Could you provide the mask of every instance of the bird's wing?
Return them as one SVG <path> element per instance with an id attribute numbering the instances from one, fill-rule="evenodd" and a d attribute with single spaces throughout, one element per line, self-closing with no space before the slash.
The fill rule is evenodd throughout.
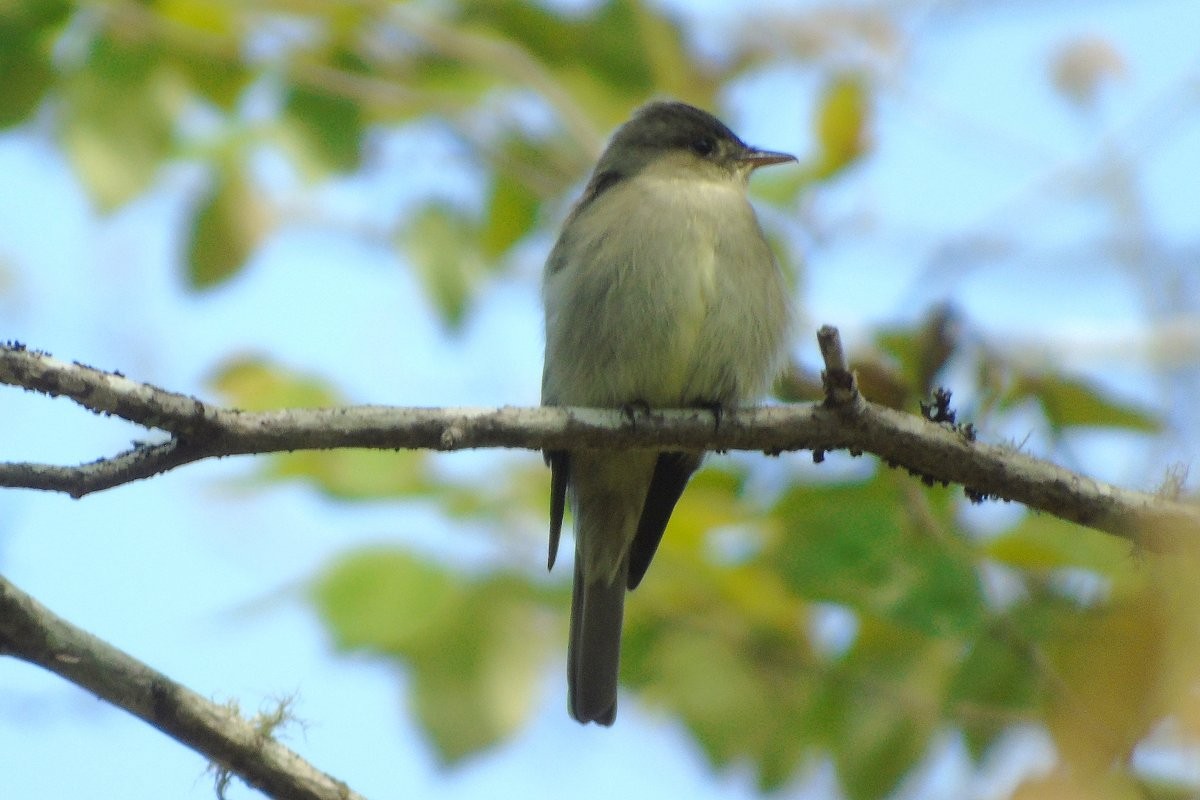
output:
<path id="1" fill-rule="evenodd" d="M 566 492 L 569 476 L 569 459 L 567 451 L 547 451 L 544 457 L 551 469 L 551 493 L 548 569 L 552 569 L 556 559 L 562 527 L 565 505 Z"/>
<path id="2" fill-rule="evenodd" d="M 631 545 L 629 556 L 628 589 L 633 590 L 641 581 L 657 549 L 673 510 L 691 476 L 700 465 L 703 457 L 701 453 L 667 452 L 659 454 L 636 533 Z"/>

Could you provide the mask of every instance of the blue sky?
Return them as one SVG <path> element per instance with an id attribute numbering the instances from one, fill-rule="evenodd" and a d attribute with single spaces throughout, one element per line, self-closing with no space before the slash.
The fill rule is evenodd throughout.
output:
<path id="1" fill-rule="evenodd" d="M 388 503 L 334 506 L 300 485 L 253 486 L 251 458 L 196 465 L 78 501 L 26 491 L 0 492 L 0 571 L 54 610 L 210 698 L 236 699 L 249 711 L 293 693 L 304 726 L 290 740 L 305 757 L 370 797 L 752 797 L 754 784 L 748 768 L 714 775 L 677 723 L 627 697 L 615 729 L 581 728 L 566 718 L 562 662 L 548 663 L 532 722 L 511 743 L 443 772 L 407 712 L 403 677 L 368 659 L 335 657 L 299 589 L 329 557 L 361 543 L 403 542 L 458 558 L 542 561 L 541 522 L 517 533 L 518 551 L 499 554 L 483 530 L 452 530 L 432 509 Z M 814 220 L 851 227 L 814 240 L 804 276 L 805 333 L 794 346 L 801 359 L 816 360 L 811 332 L 821 323 L 839 324 L 852 347 L 880 322 L 915 319 L 933 301 L 952 297 L 980 333 L 998 342 L 1022 342 L 1135 393 L 1146 372 L 1136 360 L 1094 355 L 1072 343 L 1135 336 L 1153 320 L 1133 278 L 1094 260 L 1056 269 L 1034 259 L 967 270 L 940 265 L 928 245 L 957 233 L 1013 228 L 1067 248 L 1103 223 L 1103 212 L 1055 197 L 1071 191 L 1070 171 L 1103 140 L 1199 69 L 1195 46 L 1200 6 L 1186 0 L 1134 2 L 1021 4 L 1012 14 L 935 11 L 917 27 L 912 70 L 879 101 L 874 156 L 814 200 Z M 536 404 L 541 366 L 538 247 L 509 281 L 487 287 L 462 334 L 448 338 L 397 254 L 382 243 L 365 243 L 332 227 L 290 225 L 271 239 L 236 280 L 203 296 L 187 293 L 180 278 L 181 221 L 204 177 L 192 166 L 167 169 L 151 194 L 108 218 L 92 213 L 61 156 L 34 126 L 0 135 L 0 336 L 177 390 L 211 396 L 204 382 L 227 355 L 252 352 L 331 379 L 355 402 L 476 406 Z M 0 797 L 199 798 L 213 796 L 200 758 L 131 717 L 32 667 L 0 659 Z M 70 463 L 117 452 L 142 431 L 44 398 L 6 389 L 0 392 L 0 459 Z M 453 148 L 427 131 L 422 139 L 389 138 L 380 172 L 320 189 L 313 201 L 351 219 L 403 209 L 411 196 L 459 169 Z M 1147 151 L 1139 185 L 1164 240 L 1195 246 L 1200 143 L 1195 97 L 1179 97 L 1194 112 Z M 726 120 L 755 145 L 804 153 L 814 83 L 799 69 L 779 68 L 733 88 Z M 1047 59 L 1061 43 L 1083 33 L 1106 37 L 1123 53 L 1129 67 L 1090 122 L 1066 106 L 1047 81 Z M 999 797 L 1014 771 L 1044 764 L 1045 746 L 1034 734 L 1016 738 L 982 779 L 972 775 L 952 735 L 932 761 L 922 797 Z M 1092 473 L 1129 486 L 1153 486 L 1147 467 L 1187 455 L 1134 446 L 1111 459 L 1112 443 L 1082 439 L 1076 453 Z M 448 470 L 478 471 L 510 458 L 537 459 L 535 454 L 457 454 L 443 458 Z M 818 764 L 795 795 L 824 798 L 834 789 L 829 769 Z M 705 14 L 701 35 L 711 39 L 734 12 L 722 5 Z M 398 186 L 387 166 L 419 155 L 419 168 Z M 230 797 L 255 796 L 237 785 Z"/>

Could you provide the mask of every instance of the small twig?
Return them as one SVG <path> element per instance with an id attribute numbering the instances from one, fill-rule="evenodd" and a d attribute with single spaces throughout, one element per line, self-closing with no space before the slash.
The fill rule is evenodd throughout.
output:
<path id="1" fill-rule="evenodd" d="M 316 768 L 226 706 L 212 702 L 58 616 L 0 576 L 0 655 L 11 655 L 55 673 L 136 716 L 212 761 L 220 771 L 231 773 L 271 797 L 301 800 L 363 800 L 347 786 Z"/>
<path id="2" fill-rule="evenodd" d="M 822 373 L 822 380 L 826 396 L 826 404 L 853 413 L 861 410 L 864 403 L 858 389 L 856 380 L 849 368 L 838 330 L 834 326 L 824 325 L 818 331 L 817 336 L 819 348 L 825 364 L 825 369 Z"/>

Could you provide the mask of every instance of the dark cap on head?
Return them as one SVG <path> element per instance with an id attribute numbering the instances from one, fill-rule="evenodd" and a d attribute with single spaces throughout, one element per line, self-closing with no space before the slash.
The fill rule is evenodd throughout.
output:
<path id="1" fill-rule="evenodd" d="M 607 170 L 616 170 L 626 177 L 636 172 L 666 151 L 686 150 L 701 158 L 732 170 L 742 166 L 752 168 L 795 159 L 790 155 L 759 150 L 749 147 L 720 120 L 704 110 L 677 101 L 656 101 L 639 108 L 630 120 L 617 130 L 597 165 L 597 175 Z"/>
<path id="2" fill-rule="evenodd" d="M 670 148 L 690 148 L 703 141 L 721 141 L 743 149 L 747 146 L 723 123 L 710 113 L 684 103 L 659 101 L 648 104 L 638 109 L 630 120 L 620 127 L 614 136 L 610 146 Z"/>

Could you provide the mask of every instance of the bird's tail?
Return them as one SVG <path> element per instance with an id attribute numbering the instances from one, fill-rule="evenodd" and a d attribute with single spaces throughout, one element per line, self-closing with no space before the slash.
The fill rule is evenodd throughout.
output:
<path id="1" fill-rule="evenodd" d="M 621 635 L 628 568 L 626 559 L 616 575 L 585 575 L 581 567 L 582 559 L 576 559 L 568 651 L 568 689 L 569 709 L 573 718 L 582 723 L 594 722 L 608 726 L 615 720 Z"/>

